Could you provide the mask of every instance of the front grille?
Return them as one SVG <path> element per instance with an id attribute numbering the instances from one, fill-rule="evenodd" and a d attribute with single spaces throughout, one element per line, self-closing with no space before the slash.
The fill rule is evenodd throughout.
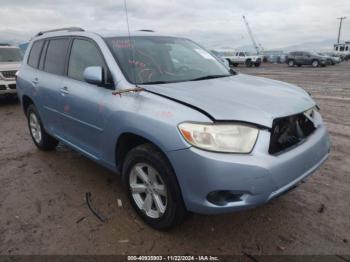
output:
<path id="1" fill-rule="evenodd" d="M 270 154 L 277 154 L 299 144 L 315 131 L 315 127 L 313 122 L 309 118 L 314 118 L 314 112 L 312 109 L 307 117 L 305 113 L 287 117 L 275 119 L 273 125 L 271 133 L 271 137 L 269 151 Z"/>
<path id="2" fill-rule="evenodd" d="M 0 85 L 0 90 L 6 90 L 6 86 L 4 85 Z"/>
<path id="3" fill-rule="evenodd" d="M 16 84 L 10 84 L 7 86 L 11 89 L 16 89 Z"/>
<path id="4" fill-rule="evenodd" d="M 2 74 L 4 78 L 15 78 L 16 74 L 17 71 L 13 70 L 14 71 L 2 71 L 1 74 Z"/>

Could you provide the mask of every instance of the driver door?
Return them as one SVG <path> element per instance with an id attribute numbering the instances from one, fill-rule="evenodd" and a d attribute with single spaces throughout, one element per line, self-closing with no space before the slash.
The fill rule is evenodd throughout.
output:
<path id="1" fill-rule="evenodd" d="M 94 158 L 99 159 L 101 154 L 100 141 L 105 128 L 106 112 L 106 108 L 102 106 L 107 97 L 111 96 L 111 90 L 104 87 L 91 84 L 85 82 L 83 74 L 86 68 L 92 66 L 99 66 L 103 68 L 105 73 L 107 73 L 107 67 L 102 54 L 96 44 L 92 40 L 86 39 L 78 38 L 73 40 L 68 64 L 67 77 L 63 82 L 65 92 L 63 94 L 63 116 L 64 138 L 69 142 Z"/>

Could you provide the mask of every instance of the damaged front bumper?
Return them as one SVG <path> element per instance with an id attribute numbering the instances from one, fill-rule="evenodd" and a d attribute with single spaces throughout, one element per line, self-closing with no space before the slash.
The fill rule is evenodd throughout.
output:
<path id="1" fill-rule="evenodd" d="M 258 206 L 286 192 L 310 175 L 325 162 L 329 155 L 330 149 L 330 141 L 328 133 L 322 122 L 311 136 L 307 138 L 305 142 L 279 155 L 272 155 L 268 153 L 271 133 L 267 130 L 261 130 L 257 143 L 252 153 L 246 155 L 240 154 L 229 154 L 209 152 L 192 147 L 187 149 L 169 152 L 168 157 L 173 166 L 179 182 L 186 207 L 192 212 L 206 214 L 213 214 L 237 211 Z M 220 197 L 221 192 L 227 201 L 215 202 L 216 193 Z"/>

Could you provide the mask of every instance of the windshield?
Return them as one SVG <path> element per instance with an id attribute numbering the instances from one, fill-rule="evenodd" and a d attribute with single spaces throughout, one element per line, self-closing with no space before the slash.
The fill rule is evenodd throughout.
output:
<path id="1" fill-rule="evenodd" d="M 0 48 L 0 62 L 19 62 L 22 60 L 22 56 L 20 50 L 21 49 L 15 48 Z"/>
<path id="2" fill-rule="evenodd" d="M 153 36 L 137 36 L 135 37 L 121 37 L 107 38 L 106 41 L 115 58 L 128 81 L 135 84 L 169 83 L 176 82 L 191 81 L 219 77 L 232 76 L 228 69 L 211 54 L 190 40 L 180 38 Z"/>

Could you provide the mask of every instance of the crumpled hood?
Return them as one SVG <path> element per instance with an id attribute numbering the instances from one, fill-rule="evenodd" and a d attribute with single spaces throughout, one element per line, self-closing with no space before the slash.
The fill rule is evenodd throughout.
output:
<path id="1" fill-rule="evenodd" d="M 212 116 L 216 121 L 239 121 L 257 124 L 268 127 L 272 127 L 272 122 L 276 118 L 297 114 L 312 108 L 315 104 L 311 97 L 302 89 L 296 86 L 278 81 L 241 74 L 238 75 L 230 77 L 199 81 L 174 83 L 163 85 L 146 85 L 142 86 L 149 91 L 180 101 L 200 109 Z"/>

